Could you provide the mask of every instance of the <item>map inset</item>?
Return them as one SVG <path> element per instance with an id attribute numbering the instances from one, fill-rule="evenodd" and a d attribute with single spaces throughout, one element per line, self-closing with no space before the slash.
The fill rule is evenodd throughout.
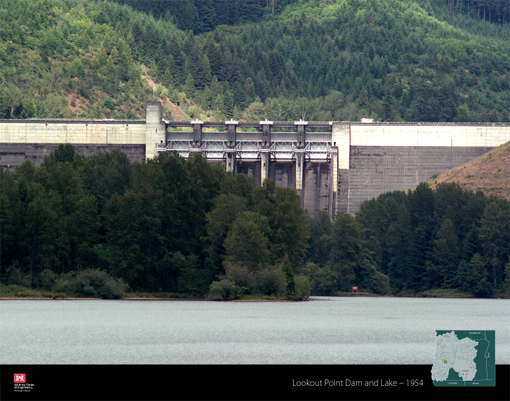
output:
<path id="1" fill-rule="evenodd" d="M 495 330 L 437 330 L 435 343 L 436 347 L 433 365 L 431 370 L 433 383 L 436 386 L 495 386 Z"/>

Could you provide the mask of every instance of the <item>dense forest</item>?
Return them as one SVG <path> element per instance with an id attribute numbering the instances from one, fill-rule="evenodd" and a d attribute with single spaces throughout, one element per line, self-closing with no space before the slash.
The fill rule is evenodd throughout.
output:
<path id="1" fill-rule="evenodd" d="M 439 289 L 481 297 L 508 294 L 510 281 L 510 203 L 500 198 L 489 198 L 480 193 L 465 192 L 456 184 L 440 185 L 434 192 L 425 183 L 408 192 L 391 192 L 365 202 L 355 216 L 339 212 L 332 223 L 325 211 L 312 218 L 301 208 L 299 197 L 294 189 L 277 187 L 269 180 L 259 187 L 246 175 L 226 173 L 221 165 L 210 164 L 200 154 L 188 159 L 166 153 L 144 163 L 131 163 L 122 152 L 98 153 L 89 159 L 76 153 L 71 145 L 61 145 L 37 168 L 28 160 L 13 172 L 0 169 L 0 283 L 9 288 L 27 287 L 59 292 L 118 298 L 125 290 L 194 296 L 208 296 L 212 299 L 232 299 L 251 294 L 294 299 L 306 298 L 309 294 L 326 295 L 349 292 L 353 285 L 364 293 L 413 295 Z"/>
<path id="2" fill-rule="evenodd" d="M 420 293 L 435 289 L 454 289 L 482 297 L 491 296 L 495 293 L 508 293 L 510 282 L 510 203 L 502 198 L 486 197 L 480 192 L 463 191 L 457 184 L 441 184 L 434 191 L 424 182 L 413 190 L 406 192 L 398 191 L 382 194 L 378 198 L 363 202 L 355 217 L 340 214 L 332 224 L 325 214 L 312 219 L 310 245 L 304 270 L 311 281 L 312 293 L 328 294 L 340 288 L 345 291 L 352 285 L 358 285 L 378 293 L 394 293 L 411 294 Z"/>
<path id="3" fill-rule="evenodd" d="M 274 14 L 281 12 L 286 5 L 297 2 L 297 0 L 193 0 L 170 1 L 150 0 L 112 0 L 118 3 L 128 5 L 137 10 L 152 14 L 157 17 L 162 17 L 166 20 L 172 21 L 180 29 L 184 31 L 192 30 L 195 34 L 213 30 L 219 25 L 235 25 L 255 21 L 259 21 L 265 14 L 270 13 Z"/>
<path id="4" fill-rule="evenodd" d="M 111 1 L 59 0 L 5 0 L 0 5 L 0 118 L 60 117 L 73 118 L 144 118 L 144 102 L 159 99 L 164 105 L 165 118 L 222 120 L 233 117 L 242 120 L 295 120 L 302 118 L 321 121 L 352 120 L 368 117 L 383 121 L 508 121 L 510 117 L 510 27 L 503 2 L 428 0 L 376 0 L 286 1 L 282 0 L 222 1 L 191 0 L 174 2 L 123 0 Z"/>
<path id="5" fill-rule="evenodd" d="M 308 294 L 305 284 L 291 269 L 305 256 L 308 233 L 308 222 L 295 189 L 276 188 L 271 181 L 259 188 L 248 176 L 225 174 L 223 166 L 210 164 L 201 155 L 188 160 L 165 153 L 143 164 L 132 164 L 122 152 L 98 153 L 89 159 L 75 153 L 72 145 L 62 145 L 38 168 L 27 161 L 12 172 L 0 171 L 1 283 L 39 288 L 71 291 L 89 280 L 90 269 L 100 270 L 128 285 L 132 291 L 141 291 L 205 295 L 214 281 L 211 293 L 222 299 L 253 292 L 299 299 Z M 75 279 L 79 272 L 85 272 L 87 277 Z"/>

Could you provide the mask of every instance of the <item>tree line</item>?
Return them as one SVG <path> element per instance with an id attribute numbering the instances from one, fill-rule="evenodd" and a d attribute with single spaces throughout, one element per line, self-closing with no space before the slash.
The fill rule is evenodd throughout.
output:
<path id="1" fill-rule="evenodd" d="M 364 201 L 355 216 L 340 213 L 334 222 L 330 222 L 328 216 L 323 213 L 312 219 L 310 240 L 304 270 L 311 283 L 312 293 L 327 295 L 339 290 L 348 291 L 353 285 L 365 289 L 369 288 L 375 293 L 421 294 L 431 290 L 458 291 L 481 297 L 489 297 L 495 294 L 510 294 L 510 203 L 502 198 L 487 197 L 481 192 L 475 193 L 463 190 L 456 184 L 441 184 L 433 191 L 425 182 L 413 190 L 388 192 L 375 199 Z"/>
<path id="2" fill-rule="evenodd" d="M 451 13 L 465 13 L 477 19 L 477 21 L 487 21 L 492 23 L 505 24 L 510 23 L 510 2 L 507 0 L 446 0 L 448 4 L 448 7 Z"/>
<path id="3" fill-rule="evenodd" d="M 510 282 L 510 203 L 502 198 L 484 196 L 480 191 L 475 193 L 463 190 L 458 184 L 441 184 L 433 191 L 425 182 L 407 193 L 398 191 L 384 194 L 375 199 L 364 202 L 356 216 L 356 220 L 364 227 L 363 239 L 382 272 L 388 275 L 393 290 L 415 292 L 419 292 L 435 288 L 449 288 L 471 293 L 481 297 L 491 296 L 495 293 L 508 293 Z"/>
<path id="4" fill-rule="evenodd" d="M 114 297 L 126 290 L 228 299 L 252 294 L 300 300 L 310 295 L 332 295 L 349 292 L 354 285 L 364 292 L 378 294 L 421 294 L 438 289 L 484 297 L 509 294 L 510 204 L 503 199 L 465 191 L 455 184 L 442 184 L 434 191 L 425 183 L 410 192 L 394 191 L 364 202 L 356 216 L 339 212 L 332 222 L 325 211 L 311 218 L 301 207 L 300 198 L 293 188 L 275 187 L 274 181 L 267 180 L 259 187 L 249 176 L 224 172 L 222 164 L 210 164 L 200 154 L 186 160 L 175 154 L 164 153 L 144 163 L 132 163 L 122 152 L 97 153 L 89 159 L 76 153 L 71 145 L 61 145 L 37 167 L 27 160 L 14 171 L 0 170 L 0 284 Z"/>
<path id="5" fill-rule="evenodd" d="M 241 174 L 227 174 L 222 165 L 209 163 L 200 155 L 186 160 L 176 155 L 164 153 L 144 163 L 131 163 L 121 151 L 97 153 L 89 159 L 76 153 L 71 145 L 60 145 L 38 168 L 28 160 L 11 173 L 2 169 L 0 173 L 1 190 L 0 195 L 1 214 L 0 283 L 46 289 L 73 288 L 87 282 L 102 280 L 88 270 L 99 270 L 124 283 L 133 291 L 159 292 L 203 296 L 211 291 L 211 297 L 218 299 L 238 297 L 244 294 L 258 293 L 294 299 L 308 296 L 305 279 L 294 276 L 293 268 L 305 256 L 308 233 L 308 220 L 296 191 L 290 188 L 276 188 L 274 182 L 268 181 L 261 187 L 256 186 L 254 180 Z M 75 283 L 76 274 L 87 272 L 81 282 Z"/>

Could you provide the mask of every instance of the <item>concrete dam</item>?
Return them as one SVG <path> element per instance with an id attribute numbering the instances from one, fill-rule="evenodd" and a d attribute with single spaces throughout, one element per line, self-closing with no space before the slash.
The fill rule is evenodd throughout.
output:
<path id="1" fill-rule="evenodd" d="M 469 161 L 510 140 L 510 123 L 385 123 L 363 122 L 275 122 L 271 121 L 247 122 L 230 121 L 220 122 L 207 122 L 199 121 L 179 122 L 162 120 L 160 102 L 149 102 L 147 106 L 145 120 L 0 120 L 0 167 L 12 169 L 28 159 L 37 165 L 60 144 L 69 143 L 79 152 L 89 156 L 96 152 L 118 149 L 126 153 L 132 162 L 142 162 L 163 152 L 176 152 L 185 158 L 198 152 L 212 162 L 224 164 L 226 170 L 250 175 L 259 186 L 266 178 L 274 179 L 277 186 L 292 187 L 300 194 L 303 206 L 312 215 L 326 210 L 332 218 L 337 212 L 356 213 L 363 201 L 389 191 L 411 189 L 421 182 Z"/>

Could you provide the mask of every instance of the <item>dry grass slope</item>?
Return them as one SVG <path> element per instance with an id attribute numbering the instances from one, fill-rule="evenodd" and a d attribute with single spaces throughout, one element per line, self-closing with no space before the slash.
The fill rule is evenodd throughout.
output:
<path id="1" fill-rule="evenodd" d="M 465 164 L 455 168 L 428 181 L 429 185 L 434 188 L 441 183 L 449 183 L 456 182 L 464 189 L 476 192 L 477 190 L 481 190 L 487 196 L 494 195 L 510 200 L 510 141 L 495 149 Z"/>

